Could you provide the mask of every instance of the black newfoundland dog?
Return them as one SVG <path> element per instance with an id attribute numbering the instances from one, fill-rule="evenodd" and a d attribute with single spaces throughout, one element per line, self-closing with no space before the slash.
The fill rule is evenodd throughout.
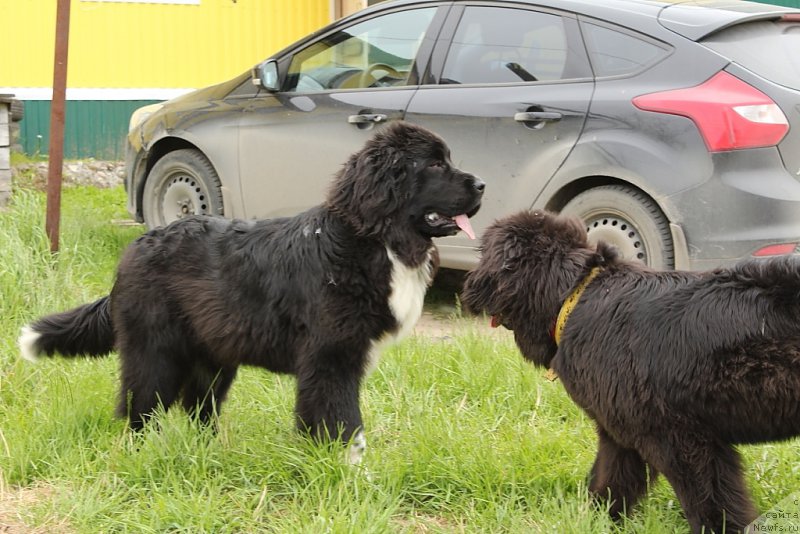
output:
<path id="1" fill-rule="evenodd" d="M 494 322 L 512 330 L 521 353 L 535 364 L 553 369 L 574 401 L 595 421 L 600 445 L 590 476 L 590 492 L 600 499 L 609 499 L 611 515 L 617 518 L 647 490 L 647 466 L 652 480 L 662 472 L 675 490 L 693 531 L 733 532 L 743 528 L 758 516 L 744 483 L 740 459 L 734 445 L 783 440 L 800 434 L 800 263 L 794 258 L 742 263 L 735 267 L 704 272 L 658 272 L 620 258 L 607 244 L 590 245 L 581 221 L 541 211 L 516 214 L 492 224 L 483 238 L 481 264 L 466 278 L 462 298 L 466 308 L 491 315 Z"/>
<path id="2" fill-rule="evenodd" d="M 146 233 L 129 246 L 119 265 L 111 295 L 66 312 L 44 317 L 23 328 L 19 343 L 24 357 L 35 360 L 40 354 L 101 356 L 117 348 L 121 359 L 121 393 L 118 411 L 138 430 L 160 402 L 166 409 L 180 398 L 187 412 L 207 422 L 222 402 L 241 364 L 297 376 L 296 418 L 298 427 L 321 439 L 352 440 L 351 451 L 355 462 L 365 447 L 359 404 L 359 384 L 385 344 L 410 332 L 420 315 L 424 296 L 439 261 L 431 238 L 455 234 L 461 229 L 472 235 L 468 218 L 479 210 L 485 182 L 454 167 L 444 140 L 426 129 L 398 121 L 378 133 L 340 169 L 323 204 L 295 217 L 257 221 L 230 220 L 208 217 L 190 217 Z"/>

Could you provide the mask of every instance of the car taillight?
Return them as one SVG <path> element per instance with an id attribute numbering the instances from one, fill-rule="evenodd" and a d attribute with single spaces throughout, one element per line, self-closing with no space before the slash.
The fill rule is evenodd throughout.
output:
<path id="1" fill-rule="evenodd" d="M 791 254 L 797 250 L 798 244 L 796 243 L 786 243 L 782 244 L 776 244 L 763 247 L 752 253 L 752 256 L 757 257 L 761 257 L 781 255 Z"/>
<path id="2" fill-rule="evenodd" d="M 696 124 L 709 150 L 715 152 L 777 145 L 789 130 L 788 122 L 783 112 L 772 99 L 762 92 L 728 73 L 721 71 L 705 82 L 695 87 L 646 94 L 633 98 L 633 105 L 643 110 L 685 116 Z"/>

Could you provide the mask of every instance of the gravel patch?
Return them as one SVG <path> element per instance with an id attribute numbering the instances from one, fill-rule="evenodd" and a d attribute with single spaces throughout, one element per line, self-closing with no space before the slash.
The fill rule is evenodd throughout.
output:
<path id="1" fill-rule="evenodd" d="M 118 161 L 107 161 L 89 159 L 64 162 L 62 169 L 63 185 L 92 185 L 98 187 L 107 188 L 122 185 L 125 177 L 125 169 L 124 162 Z M 41 162 L 18 164 L 12 166 L 12 182 L 17 183 L 30 183 L 35 187 L 45 188 L 48 171 L 48 161 Z"/>

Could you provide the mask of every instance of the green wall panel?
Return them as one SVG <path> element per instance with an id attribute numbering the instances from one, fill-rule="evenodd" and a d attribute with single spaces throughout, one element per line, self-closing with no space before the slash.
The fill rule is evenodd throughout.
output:
<path id="1" fill-rule="evenodd" d="M 104 160 L 124 160 L 125 138 L 131 113 L 139 107 L 158 102 L 154 100 L 137 100 L 135 101 L 68 101 L 66 105 L 65 124 L 64 157 L 68 159 L 92 158 Z M 50 130 L 50 101 L 26 101 L 24 118 L 20 123 L 20 143 L 24 152 L 31 155 L 48 153 Z"/>
<path id="2" fill-rule="evenodd" d="M 796 8 L 800 8 L 800 0 L 772 0 L 768 1 L 756 0 L 752 0 L 759 3 L 763 3 L 776 5 L 789 7 Z"/>

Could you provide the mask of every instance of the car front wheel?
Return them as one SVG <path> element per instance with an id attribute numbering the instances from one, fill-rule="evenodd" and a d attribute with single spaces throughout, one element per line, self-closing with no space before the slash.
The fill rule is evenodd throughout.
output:
<path id="1" fill-rule="evenodd" d="M 670 269 L 674 267 L 674 250 L 668 221 L 656 203 L 643 193 L 631 187 L 619 185 L 609 185 L 589 189 L 577 195 L 564 206 L 562 213 L 579 217 L 584 221 L 590 242 L 605 241 L 619 249 L 624 258 L 641 261 L 651 267 L 659 269 Z"/>
<path id="2" fill-rule="evenodd" d="M 142 205 L 143 217 L 149 229 L 162 226 L 191 215 L 223 215 L 223 205 L 220 180 L 212 165 L 202 153 L 193 149 L 182 149 L 168 153 L 155 164 L 148 176 L 143 193 Z"/>

